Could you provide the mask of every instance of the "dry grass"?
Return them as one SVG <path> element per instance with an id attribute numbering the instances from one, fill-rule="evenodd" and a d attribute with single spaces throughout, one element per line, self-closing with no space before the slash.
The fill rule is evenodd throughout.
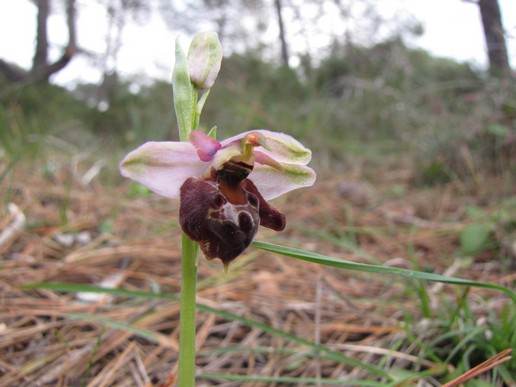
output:
<path id="1" fill-rule="evenodd" d="M 63 165 L 52 177 L 43 178 L 28 167 L 17 167 L 2 183 L 1 230 L 12 230 L 0 244 L 0 386 L 82 386 L 166 386 L 174 385 L 178 347 L 179 304 L 172 300 L 152 300 L 117 296 L 68 293 L 40 289 L 24 291 L 20 286 L 36 282 L 58 282 L 119 287 L 127 290 L 178 294 L 180 287 L 180 237 L 177 225 L 177 203 L 154 196 L 127 197 L 127 182 L 109 189 L 95 181 L 85 186 Z M 320 175 L 316 188 L 298 191 L 276 201 L 275 206 L 286 213 L 289 224 L 281 235 L 262 229 L 258 238 L 351 260 L 368 262 L 369 256 L 387 265 L 424 269 L 512 287 L 516 274 L 505 271 L 496 251 L 485 251 L 472 262 L 449 258 L 457 252 L 458 234 L 462 230 L 465 204 L 477 204 L 487 208 L 495 204 L 499 195 L 488 188 L 500 183 L 494 180 L 470 193 L 455 183 L 436 189 L 417 189 L 410 186 L 412 169 L 387 165 L 370 179 L 375 185 L 364 185 L 362 166 L 351 165 L 341 177 Z M 407 314 L 422 321 L 412 327 L 418 335 L 432 334 L 425 325 L 415 288 L 398 278 L 334 270 L 250 249 L 224 273 L 221 264 L 204 260 L 200 262 L 198 302 L 257 321 L 324 345 L 371 365 L 388 358 L 383 367 L 438 370 L 442 366 L 420 358 L 417 348 L 396 348 L 405 336 L 402 321 Z M 318 377 L 368 380 L 369 374 L 366 370 L 315 356 L 305 356 L 305 347 L 238 322 L 199 312 L 197 330 L 198 372 L 265 376 Z M 475 301 L 489 297 L 489 308 L 500 309 L 509 302 L 504 296 L 484 289 L 471 289 L 468 296 L 481 319 L 485 305 Z M 453 288 L 433 284 L 428 287 L 431 305 L 438 305 L 442 296 L 454 298 Z M 121 322 L 153 335 L 149 337 L 109 325 L 109 321 Z M 198 385 L 239 386 L 242 382 L 214 382 L 200 379 Z M 290 385 L 264 382 L 246 382 L 245 386 Z M 7 202 L 14 203 L 26 219 L 21 227 L 23 219 L 14 206 L 9 214 Z M 436 380 L 429 376 L 421 385 L 437 385 Z M 354 248 L 345 250 L 343 242 L 352 240 Z M 392 192 L 393 187 L 404 189 L 403 195 Z M 219 351 L 239 346 L 242 351 Z"/>

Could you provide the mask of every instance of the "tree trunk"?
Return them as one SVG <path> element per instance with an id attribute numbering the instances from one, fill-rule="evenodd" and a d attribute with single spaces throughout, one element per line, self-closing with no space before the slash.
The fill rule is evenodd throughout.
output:
<path id="1" fill-rule="evenodd" d="M 289 59 L 288 48 L 286 38 L 286 34 L 282 14 L 282 7 L 281 0 L 275 0 L 275 5 L 278 19 L 279 31 L 279 36 L 281 44 L 281 57 L 282 63 L 285 67 L 289 67 Z"/>
<path id="2" fill-rule="evenodd" d="M 39 73 L 48 66 L 48 34 L 47 23 L 50 12 L 50 4 L 49 0 L 37 0 L 36 4 L 38 9 L 37 16 L 36 48 L 33 60 L 32 73 Z"/>
<path id="3" fill-rule="evenodd" d="M 53 63 L 48 64 L 48 57 L 49 45 L 48 38 L 47 23 L 50 12 L 50 0 L 37 0 L 36 4 L 38 8 L 37 23 L 36 47 L 31 71 L 25 71 L 14 65 L 0 59 L 0 74 L 4 76 L 5 80 L 11 83 L 17 83 L 28 84 L 40 81 L 48 82 L 50 76 L 63 68 L 69 63 L 76 51 L 76 21 L 75 0 L 66 0 L 66 12 L 68 32 L 68 43 L 61 56 Z"/>
<path id="4" fill-rule="evenodd" d="M 40 74 L 43 79 L 48 79 L 49 76 L 59 71 L 65 67 L 71 60 L 76 51 L 76 21 L 75 0 L 67 0 L 66 13 L 67 18 L 68 36 L 68 43 L 61 56 L 58 60 L 51 64 L 47 65 L 45 69 Z"/>
<path id="5" fill-rule="evenodd" d="M 480 9 L 481 17 L 488 54 L 490 72 L 494 75 L 503 75 L 509 73 L 510 68 L 509 65 L 507 50 L 502 22 L 500 7 L 497 0 L 479 0 L 478 4 Z"/>

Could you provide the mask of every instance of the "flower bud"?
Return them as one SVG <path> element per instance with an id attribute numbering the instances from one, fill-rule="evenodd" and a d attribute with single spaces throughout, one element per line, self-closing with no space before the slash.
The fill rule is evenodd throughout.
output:
<path id="1" fill-rule="evenodd" d="M 223 55 L 223 51 L 217 33 L 213 32 L 204 32 L 195 36 L 191 43 L 188 54 L 188 68 L 190 75 L 190 79 L 192 83 L 197 89 L 202 90 L 210 89 L 213 85 L 220 69 Z"/>

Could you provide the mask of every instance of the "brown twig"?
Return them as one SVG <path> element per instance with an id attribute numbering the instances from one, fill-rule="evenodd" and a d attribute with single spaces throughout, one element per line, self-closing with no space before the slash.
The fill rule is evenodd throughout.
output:
<path id="1" fill-rule="evenodd" d="M 511 352 L 513 350 L 509 348 L 501 352 L 484 362 L 475 367 L 449 382 L 443 385 L 442 387 L 454 387 L 459 385 L 490 370 L 495 367 L 505 362 L 509 361 L 513 357 L 508 356 Z"/>

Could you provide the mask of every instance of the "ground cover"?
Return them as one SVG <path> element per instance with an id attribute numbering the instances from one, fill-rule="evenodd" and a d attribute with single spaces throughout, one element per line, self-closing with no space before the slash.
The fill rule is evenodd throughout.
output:
<path id="1" fill-rule="evenodd" d="M 146 192 L 88 161 L 54 156 L 28 164 L 18 164 L 3 176 L 0 227 L 3 232 L 0 247 L 0 385 L 168 386 L 174 384 L 178 345 L 180 266 L 180 237 L 177 219 L 177 203 Z M 388 384 L 437 386 L 515 344 L 516 306 L 501 292 L 418 281 L 400 277 L 339 270 L 265 252 L 252 246 L 224 272 L 220 263 L 201 259 L 199 272 L 197 344 L 198 386 L 207 386 L 374 385 Z M 410 159 L 384 158 L 379 162 L 362 156 L 319 168 L 319 177 L 315 187 L 294 192 L 273 202 L 288 217 L 287 229 L 280 234 L 262 229 L 256 239 L 307 250 L 345 260 L 418 270 L 497 284 L 513 289 L 516 280 L 514 248 L 514 192 L 502 177 L 477 176 L 477 181 L 456 179 L 430 188 L 419 183 L 417 169 Z M 478 377 L 490 386 L 515 385 L 516 362 L 512 360 Z M 99 293 L 98 287 L 115 289 Z"/>

